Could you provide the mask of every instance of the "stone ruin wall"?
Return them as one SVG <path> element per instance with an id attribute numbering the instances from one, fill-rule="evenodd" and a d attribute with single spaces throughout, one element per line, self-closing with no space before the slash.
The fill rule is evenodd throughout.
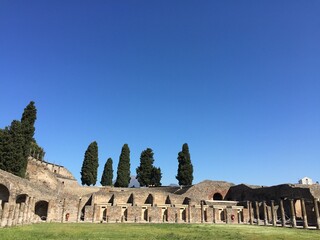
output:
<path id="1" fill-rule="evenodd" d="M 316 215 L 314 197 L 319 196 L 320 190 L 319 186 L 313 185 L 308 187 L 288 184 L 270 187 L 251 187 L 244 185 L 236 185 L 221 181 L 204 181 L 198 184 L 187 187 L 132 188 L 92 187 L 84 187 L 79 185 L 70 172 L 63 167 L 30 158 L 28 166 L 29 181 L 0 170 L 0 226 L 8 226 L 24 224 L 41 221 L 42 216 L 44 221 L 64 222 L 68 221 L 75 222 L 85 221 L 90 222 L 134 222 L 207 223 L 246 223 L 254 224 L 254 220 L 258 223 L 273 224 L 283 212 L 289 217 L 303 220 L 305 225 L 315 225 L 318 221 L 320 229 L 320 220 Z M 214 201 L 214 197 L 217 193 L 221 197 L 220 201 Z M 293 203 L 294 215 L 292 213 L 291 200 Z M 280 200 L 284 206 L 281 211 Z M 234 202 L 223 200 L 235 200 Z"/>

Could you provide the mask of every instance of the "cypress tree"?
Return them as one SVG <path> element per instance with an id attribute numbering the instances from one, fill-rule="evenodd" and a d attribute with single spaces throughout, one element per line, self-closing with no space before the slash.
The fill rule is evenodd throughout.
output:
<path id="1" fill-rule="evenodd" d="M 23 177 L 25 176 L 26 166 L 26 160 L 24 156 L 24 150 L 23 152 L 24 142 L 24 136 L 22 132 L 21 122 L 14 120 L 11 124 L 10 128 L 7 127 L 2 134 L 2 150 L 0 164 L 0 168 L 6 171 L 18 176 Z"/>
<path id="2" fill-rule="evenodd" d="M 128 144 L 124 144 L 120 155 L 119 160 L 117 171 L 117 176 L 115 184 L 115 187 L 128 187 L 130 180 L 130 150 L 128 146 Z"/>
<path id="3" fill-rule="evenodd" d="M 186 142 L 182 147 L 182 151 L 178 153 L 178 170 L 176 178 L 178 181 L 180 186 L 181 185 L 192 185 L 193 177 L 193 165 L 192 165 L 190 156 L 188 144 Z"/>
<path id="4" fill-rule="evenodd" d="M 6 134 L 4 129 L 0 129 L 0 169 L 5 170 L 4 161 L 4 148 L 5 138 Z"/>
<path id="5" fill-rule="evenodd" d="M 142 151 L 140 158 L 140 165 L 136 170 L 137 175 L 137 179 L 139 182 L 141 186 L 147 186 L 151 185 L 151 181 L 152 171 L 154 167 L 153 166 L 154 159 L 153 156 L 154 155 L 152 149 L 148 148 L 146 150 Z"/>
<path id="6" fill-rule="evenodd" d="M 152 149 L 148 148 L 146 150 L 142 151 L 140 158 L 140 166 L 136 169 L 137 175 L 137 179 L 139 182 L 141 186 L 161 186 L 161 180 L 162 176 L 161 169 L 153 166 L 154 160 L 153 156 L 154 154 Z"/>
<path id="7" fill-rule="evenodd" d="M 36 115 L 37 111 L 32 100 L 26 107 L 22 115 L 21 122 L 14 120 L 10 127 L 6 127 L 5 129 L 0 131 L 0 168 L 21 177 L 25 177 L 25 173 L 26 171 L 28 158 L 30 151 L 31 143 L 35 141 L 33 137 L 34 135 L 35 129 L 34 125 L 36 120 Z"/>
<path id="8" fill-rule="evenodd" d="M 98 162 L 98 146 L 96 141 L 93 141 L 88 147 L 85 153 L 83 164 L 81 170 L 81 179 L 82 185 L 86 185 L 88 186 L 92 185 L 95 185 L 97 180 L 97 170 L 99 165 Z"/>
<path id="9" fill-rule="evenodd" d="M 101 182 L 100 182 L 102 186 L 112 186 L 113 174 L 113 162 L 111 158 L 109 158 L 105 164 L 104 169 L 101 180 Z"/>
<path id="10" fill-rule="evenodd" d="M 33 139 L 35 130 L 34 123 L 35 125 L 37 111 L 33 101 L 31 101 L 26 107 L 22 115 L 21 122 L 22 129 L 25 139 L 24 145 L 23 150 L 24 148 L 24 154 L 27 162 L 27 159 L 30 153 L 31 143 L 36 141 Z"/>
<path id="11" fill-rule="evenodd" d="M 153 167 L 151 174 L 151 185 L 155 186 L 157 187 L 162 185 L 161 182 L 162 175 L 161 170 L 160 168 Z"/>

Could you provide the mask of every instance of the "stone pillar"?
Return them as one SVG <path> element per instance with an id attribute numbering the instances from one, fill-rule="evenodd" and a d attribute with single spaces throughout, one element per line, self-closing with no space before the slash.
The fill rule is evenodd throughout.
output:
<path id="1" fill-rule="evenodd" d="M 77 217 L 77 222 L 79 222 L 81 217 L 81 206 L 82 198 L 79 198 L 78 208 Z"/>
<path id="2" fill-rule="evenodd" d="M 53 202 L 55 202 L 53 200 L 49 200 L 48 205 L 47 217 L 46 222 L 50 222 L 52 217 L 50 216 L 53 214 L 51 214 L 53 206 Z"/>
<path id="3" fill-rule="evenodd" d="M 97 204 L 94 204 L 93 209 L 93 215 L 92 222 L 95 222 L 96 218 L 96 216 Z"/>
<path id="4" fill-rule="evenodd" d="M 0 221 L 1 223 L 2 210 L 2 200 L 0 198 Z"/>
<path id="5" fill-rule="evenodd" d="M 253 216 L 252 211 L 252 204 L 249 200 L 247 203 L 249 210 L 249 219 L 251 226 L 253 223 L 253 217 L 252 214 Z"/>
<path id="6" fill-rule="evenodd" d="M 20 204 L 19 214 L 18 219 L 18 224 L 22 224 L 23 222 L 23 218 L 26 205 L 24 202 Z"/>
<path id="7" fill-rule="evenodd" d="M 295 210 L 293 202 L 293 199 L 290 199 L 290 205 L 291 221 L 292 227 L 294 228 L 296 227 L 296 223 Z"/>
<path id="8" fill-rule="evenodd" d="M 27 222 L 33 222 L 34 217 L 35 203 L 35 198 L 30 197 L 28 198 L 27 213 Z"/>
<path id="9" fill-rule="evenodd" d="M 7 226 L 10 227 L 12 226 L 13 218 L 15 210 L 15 205 L 11 205 L 10 207 L 9 205 L 9 212 L 8 217 Z"/>
<path id="10" fill-rule="evenodd" d="M 271 200 L 271 210 L 272 222 L 273 226 L 276 226 L 276 217 L 274 205 L 274 200 Z"/>
<path id="11" fill-rule="evenodd" d="M 63 223 L 65 219 L 64 214 L 65 216 L 65 210 L 66 200 L 64 197 L 63 201 L 62 210 L 61 223 Z"/>
<path id="12" fill-rule="evenodd" d="M 2 212 L 2 216 L 1 220 L 0 227 L 5 227 L 7 224 L 9 212 L 9 203 L 7 202 L 5 202 L 4 205 Z"/>
<path id="13" fill-rule="evenodd" d="M 200 203 L 201 205 L 201 223 L 205 222 L 204 221 L 204 208 L 202 199 Z"/>
<path id="14" fill-rule="evenodd" d="M 188 223 L 191 223 L 191 207 L 190 202 L 189 200 L 188 207 Z"/>
<path id="15" fill-rule="evenodd" d="M 213 223 L 216 223 L 216 210 L 213 206 Z"/>
<path id="16" fill-rule="evenodd" d="M 259 205 L 258 201 L 255 201 L 256 211 L 257 221 L 257 225 L 259 225 L 260 216 L 259 211 Z"/>
<path id="17" fill-rule="evenodd" d="M 267 221 L 268 223 L 267 218 L 267 208 L 266 201 L 263 201 L 263 206 L 264 220 L 264 225 L 267 225 Z"/>
<path id="18" fill-rule="evenodd" d="M 319 212 L 318 199 L 316 198 L 314 198 L 314 208 L 316 216 L 316 228 L 319 229 L 320 229 L 320 221 Z"/>
<path id="19" fill-rule="evenodd" d="M 281 219 L 282 227 L 285 227 L 285 221 L 286 223 L 284 208 L 283 204 L 283 200 L 281 198 L 280 203 L 280 207 L 281 215 Z"/>
<path id="20" fill-rule="evenodd" d="M 17 225 L 18 221 L 19 214 L 20 208 L 20 203 L 16 204 L 16 205 L 14 213 L 13 222 L 13 226 Z"/>
<path id="21" fill-rule="evenodd" d="M 302 198 L 300 202 L 301 202 L 302 215 L 303 219 L 303 226 L 306 230 L 308 227 L 308 223 L 306 209 L 305 204 L 305 200 Z"/>
<path id="22" fill-rule="evenodd" d="M 31 215 L 33 200 L 33 198 L 29 197 L 26 200 L 25 205 L 23 211 L 24 211 L 22 215 L 23 216 L 22 220 L 22 224 L 25 224 L 31 222 Z"/>

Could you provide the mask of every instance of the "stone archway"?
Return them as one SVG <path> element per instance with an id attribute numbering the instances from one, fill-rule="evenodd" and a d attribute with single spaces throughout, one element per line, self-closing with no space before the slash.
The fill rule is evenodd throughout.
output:
<path id="1" fill-rule="evenodd" d="M 223 196 L 218 192 L 213 195 L 213 200 L 223 200 Z"/>
<path id="2" fill-rule="evenodd" d="M 16 199 L 16 203 L 21 203 L 19 204 L 24 203 L 25 203 L 27 199 L 28 195 L 26 194 L 21 194 L 17 196 Z"/>
<path id="3" fill-rule="evenodd" d="M 39 216 L 41 220 L 45 221 L 46 219 L 47 221 L 48 211 L 48 203 L 49 202 L 41 200 L 43 201 L 40 201 L 36 202 L 35 207 L 35 214 Z"/>
<path id="4" fill-rule="evenodd" d="M 4 205 L 4 203 L 9 201 L 10 194 L 9 190 L 5 185 L 1 184 L 0 185 L 0 199 L 2 202 L 2 208 Z"/>
<path id="5" fill-rule="evenodd" d="M 154 198 L 152 194 L 149 194 L 145 202 L 145 204 L 151 204 L 152 207 L 154 203 Z"/>

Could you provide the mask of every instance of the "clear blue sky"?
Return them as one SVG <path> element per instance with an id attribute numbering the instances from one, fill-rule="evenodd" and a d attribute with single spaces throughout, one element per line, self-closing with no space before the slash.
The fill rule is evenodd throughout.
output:
<path id="1" fill-rule="evenodd" d="M 141 152 L 148 147 L 154 150 L 155 166 L 161 167 L 163 174 L 162 184 L 176 183 L 177 155 L 184 142 L 188 143 L 194 168 L 194 184 L 206 179 L 264 185 L 271 185 L 290 182 L 294 183 L 306 175 L 319 182 L 320 157 L 320 1 L 271 0 L 265 1 L 138 1 L 32 1 L 20 1 L 0 0 L 0 127 L 4 128 L 14 119 L 20 119 L 23 109 L 33 99 L 38 110 L 35 139 L 46 150 L 46 160 L 68 167 L 79 180 L 85 150 L 92 141 L 97 140 L 99 147 L 99 183 L 106 158 L 113 157 L 115 175 L 121 149 L 124 143 L 128 143 L 131 151 L 131 171 L 134 176 Z"/>

